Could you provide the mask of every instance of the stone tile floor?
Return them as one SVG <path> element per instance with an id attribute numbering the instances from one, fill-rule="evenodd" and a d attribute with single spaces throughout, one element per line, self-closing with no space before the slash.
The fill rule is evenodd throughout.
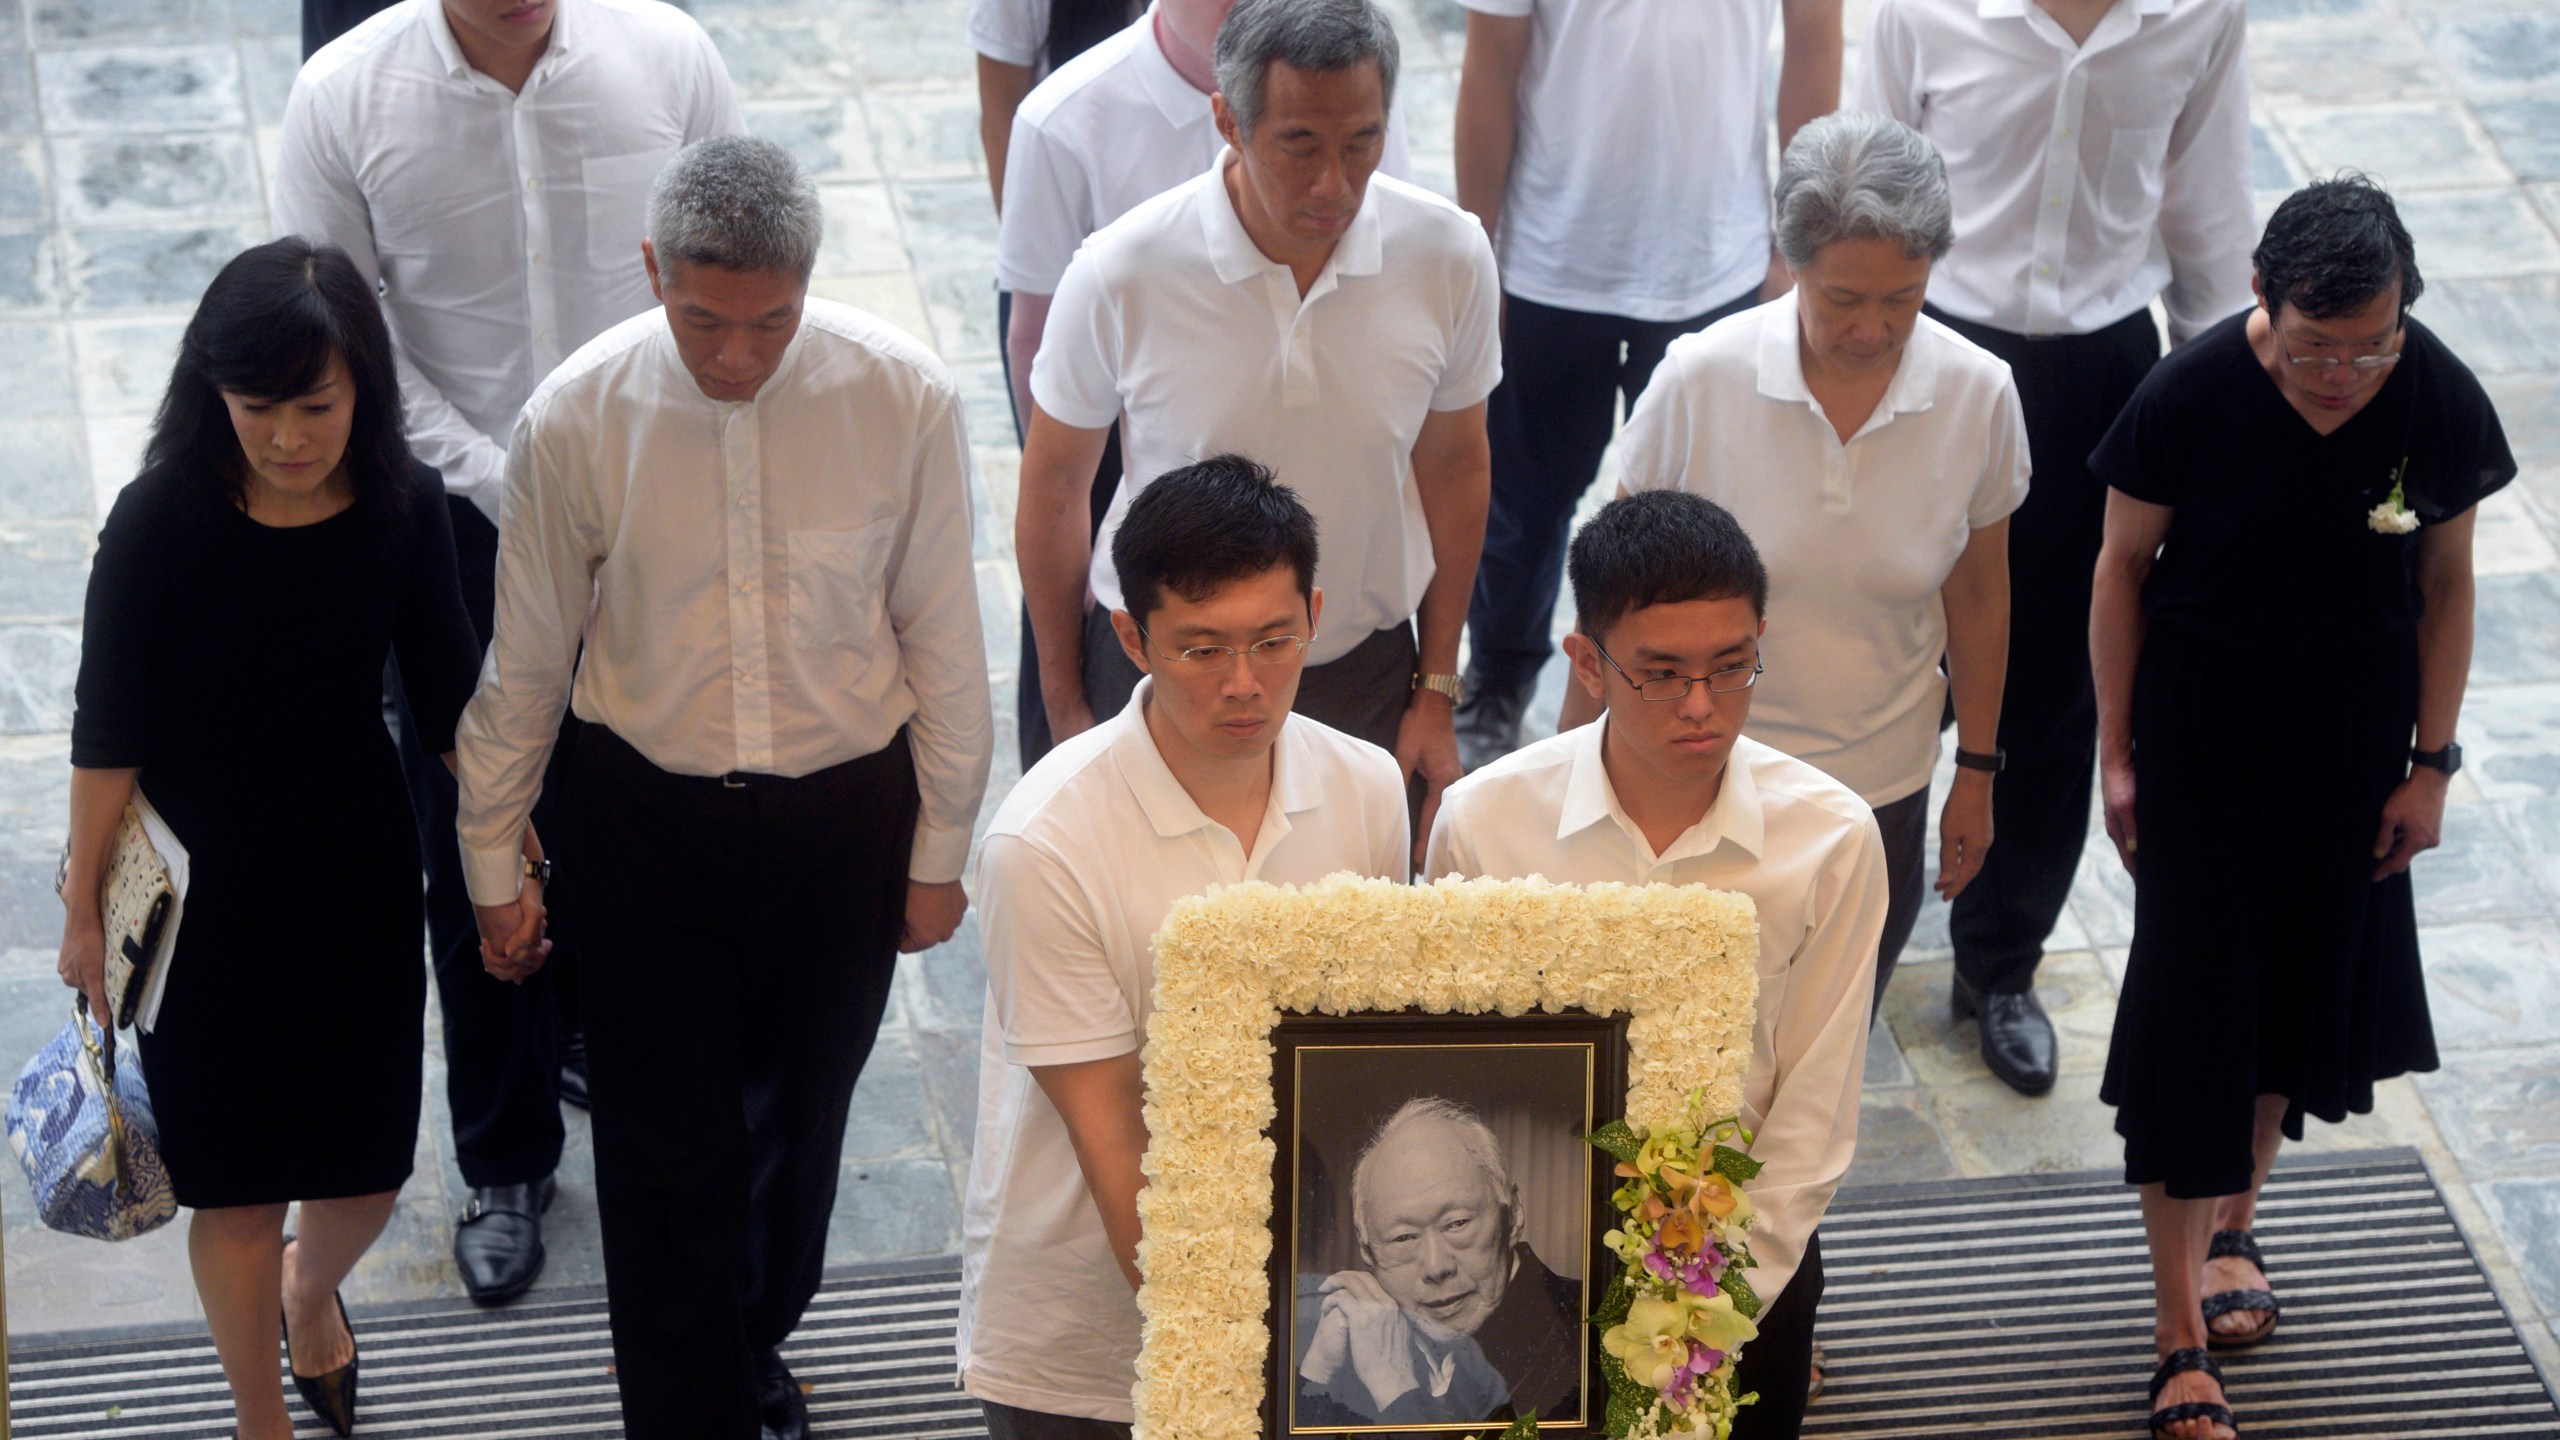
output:
<path id="1" fill-rule="evenodd" d="M 2524 480 L 2483 507 L 2478 648 L 2463 734 L 2473 764 L 2458 784 L 2447 844 L 2417 868 L 2443 1071 L 2383 1086 L 2375 1114 L 2311 1134 L 2313 1147 L 2412 1144 L 2425 1153 L 2549 1372 L 2560 1372 L 2560 673 L 2560 14 L 2544 0 L 2250 0 L 2257 180 L 2263 206 L 2310 175 L 2349 165 L 2371 171 L 2400 194 L 2431 284 L 2420 311 L 2489 382 L 2525 470 Z M 265 235 L 266 172 L 298 51 L 293 0 L 0 0 L 0 1059 L 12 1068 L 58 1025 L 65 1000 L 51 970 L 60 914 L 47 888 L 63 830 L 68 721 L 82 591 L 97 517 L 132 470 L 189 305 L 224 258 Z M 1015 588 L 1008 547 L 1016 457 L 994 348 L 992 238 L 961 0 L 694 0 L 744 95 L 750 126 L 791 146 L 824 187 L 830 233 L 815 289 L 872 310 L 935 345 L 964 382 L 985 486 L 979 561 L 1001 729 L 995 799 L 1010 782 Z M 1949 1023 L 1943 907 L 1927 914 L 1873 1037 L 1857 1182 L 2113 1167 L 2120 1154 L 2095 1090 L 2129 933 L 2129 887 L 2102 844 L 2093 847 L 2041 978 L 2065 1038 L 2065 1075 L 2052 1097 L 2021 1100 L 1983 1072 L 1972 1026 Z M 849 1126 L 831 1259 L 882 1258 L 952 1251 L 971 1124 L 982 974 L 972 930 L 903 966 L 893 1009 Z M 37 1229 L 17 1167 L 0 1165 L 9 1327 L 20 1335 L 194 1315 L 179 1228 L 118 1247 L 75 1241 Z M 359 1301 L 453 1293 L 448 1227 L 463 1195 L 442 1110 L 441 1056 L 432 1052 L 418 1168 L 391 1232 L 351 1286 Z M 1386 0 L 1404 35 L 1417 170 L 1445 191 L 1462 14 L 1450 0 Z M 546 1285 L 599 1279 L 586 1127 L 575 1114 Z"/>

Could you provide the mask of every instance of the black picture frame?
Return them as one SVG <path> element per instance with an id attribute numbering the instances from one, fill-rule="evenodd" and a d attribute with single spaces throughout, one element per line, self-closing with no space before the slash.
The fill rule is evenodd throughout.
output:
<path id="1" fill-rule="evenodd" d="M 1494 1052 L 1516 1048 L 1526 1069 L 1566 1064 L 1554 1056 L 1578 1050 L 1584 1078 L 1579 1130 L 1573 1144 L 1586 1168 L 1580 1228 L 1581 1290 L 1572 1328 L 1581 1377 L 1576 1415 L 1539 1417 L 1542 1440 L 1600 1440 L 1607 1393 L 1599 1371 L 1598 1331 L 1584 1322 L 1619 1263 L 1600 1238 L 1616 1221 L 1610 1198 L 1618 1184 L 1609 1157 L 1578 1142 L 1589 1130 L 1623 1117 L 1628 1083 L 1627 1016 L 1570 1011 L 1517 1016 L 1432 1014 L 1416 1011 L 1335 1016 L 1284 1013 L 1272 1034 L 1275 1113 L 1271 1134 L 1275 1144 L 1265 1318 L 1271 1338 L 1265 1363 L 1262 1440 L 1342 1440 L 1350 1436 L 1446 1437 L 1500 1434 L 1509 1419 L 1405 1425 L 1314 1423 L 1297 1414 L 1301 1298 L 1302 1222 L 1336 1228 L 1348 1221 L 1301 1213 L 1316 1128 L 1327 1123 L 1321 1112 L 1303 1134 L 1301 1106 L 1313 1069 L 1319 1076 L 1337 1054 L 1379 1053 L 1430 1074 L 1434 1049 L 1450 1054 L 1449 1073 L 1484 1075 L 1488 1063 L 1513 1068 Z M 1367 1114 L 1381 1116 L 1402 1102 L 1396 1093 L 1382 1092 L 1366 1098 Z M 1350 1189 L 1347 1171 L 1335 1179 L 1341 1193 Z"/>

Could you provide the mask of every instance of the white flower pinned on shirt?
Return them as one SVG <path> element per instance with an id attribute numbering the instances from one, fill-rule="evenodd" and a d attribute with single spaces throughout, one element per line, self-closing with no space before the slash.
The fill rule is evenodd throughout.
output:
<path id="1" fill-rule="evenodd" d="M 2385 501 L 2371 508 L 2367 517 L 2368 527 L 2375 532 L 2387 535 L 2406 535 L 2420 528 L 2420 517 L 2405 503 L 2404 482 L 2407 458 L 2403 457 L 2393 476 L 2393 485 Z"/>

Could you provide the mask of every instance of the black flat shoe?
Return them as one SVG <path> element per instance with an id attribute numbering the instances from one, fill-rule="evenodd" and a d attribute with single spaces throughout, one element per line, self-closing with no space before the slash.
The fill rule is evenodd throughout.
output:
<path id="1" fill-rule="evenodd" d="M 2202 1298 L 2201 1309 L 2208 1326 L 2208 1344 L 2212 1349 L 2229 1351 L 2248 1348 L 2266 1341 L 2276 1329 L 2281 1307 L 2273 1293 L 2260 1287 L 2217 1292 Z M 2213 1233 L 2207 1258 L 2242 1258 L 2265 1274 L 2266 1267 L 2252 1233 L 2247 1230 L 2220 1230 Z M 2230 1335 L 2211 1328 L 2211 1321 L 2233 1312 L 2263 1312 L 2263 1320 L 2251 1329 Z"/>
<path id="2" fill-rule="evenodd" d="M 2057 1072 L 2058 1043 L 2051 1023 L 2031 989 L 2018 992 L 1977 991 L 1960 977 L 1952 978 L 1951 1011 L 1957 1019 L 1977 1018 L 1980 1023 L 1980 1053 L 1990 1071 L 2022 1096 L 2040 1096 L 2052 1090 Z"/>
<path id="3" fill-rule="evenodd" d="M 472 1300 L 483 1305 L 501 1305 L 526 1293 L 540 1276 L 546 1260 L 540 1219 L 556 1198 L 556 1177 L 546 1176 L 540 1182 L 475 1189 L 458 1223 L 453 1252 L 457 1269 Z"/>
<path id="4" fill-rule="evenodd" d="M 760 1440 L 810 1440 L 807 1397 L 776 1350 L 767 1350 L 758 1356 L 758 1400 L 761 1418 Z"/>
<path id="5" fill-rule="evenodd" d="M 2166 1433 L 2167 1426 L 2199 1419 L 2227 1428 L 2236 1440 L 2239 1432 L 2233 1412 L 2225 1403 L 2189 1401 L 2155 1409 L 2148 1420 L 2153 1440 L 2173 1440 Z M 2204 1348 L 2188 1347 L 2175 1350 L 2160 1363 L 2150 1383 L 2149 1396 L 2154 1404 L 2171 1379 L 2180 1374 L 2200 1370 L 2207 1374 L 2220 1386 L 2222 1377 L 2220 1368 Z"/>
<path id="6" fill-rule="evenodd" d="M 355 1422 L 360 1358 L 342 1295 L 333 1296 L 350 1340 L 350 1356 L 345 1364 L 321 1376 L 309 1377 L 292 1368 L 289 1323 L 280 1318 L 280 1329 L 284 1336 L 288 1369 L 298 1392 L 313 1412 L 340 1437 L 351 1435 Z"/>

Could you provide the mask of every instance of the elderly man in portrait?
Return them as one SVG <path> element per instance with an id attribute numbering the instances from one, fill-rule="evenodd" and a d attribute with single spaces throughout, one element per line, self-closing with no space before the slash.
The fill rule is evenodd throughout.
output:
<path id="1" fill-rule="evenodd" d="M 1398 57 L 1394 28 L 1369 0 L 1239 0 L 1218 32 L 1213 116 L 1227 148 L 1208 171 L 1144 204 L 1091 237 L 1060 279 L 1031 372 L 1031 410 L 1015 534 L 1051 731 L 1061 741 L 1120 709 L 1138 681 L 1108 622 L 1123 596 L 1106 547 L 1119 516 L 1152 479 L 1206 454 L 1251 454 L 1304 496 L 1326 538 L 1320 583 L 1331 600 L 1325 628 L 1309 646 L 1298 711 L 1393 752 L 1408 778 L 1420 774 L 1432 796 L 1459 773 L 1452 718 L 1459 642 L 1491 485 L 1483 404 L 1499 379 L 1498 282 L 1483 228 L 1442 198 L 1375 172 L 1385 151 Z M 1088 499 L 1097 463 L 1116 419 L 1126 464 L 1099 546 L 1087 536 Z"/>
<path id="2" fill-rule="evenodd" d="M 777 1352 L 819 1284 L 849 1102 L 888 1000 L 897 954 L 939 944 L 963 917 L 962 874 L 991 756 L 991 711 L 971 554 L 970 448 L 954 381 L 930 352 L 870 315 L 806 295 L 822 231 L 819 195 L 784 150 L 768 141 L 718 137 L 685 148 L 655 181 L 643 254 L 661 307 L 611 328 L 545 381 L 526 405 L 510 447 L 494 645 L 460 738 L 462 849 L 484 936 L 504 954 L 537 920 L 517 912 L 518 846 L 564 702 L 588 722 L 567 795 L 595 898 L 585 989 L 598 1198 L 617 1377 L 631 1440 L 805 1438 L 807 1401 Z"/>
<path id="3" fill-rule="evenodd" d="M 1316 1293 L 1317 1319 L 1298 1365 L 1297 1425 L 1469 1423 L 1529 1414 L 1559 1418 L 1575 1408 L 1583 1386 L 1582 1285 L 1549 1271 L 1526 1242 L 1522 1198 L 1493 1132 L 1472 1109 L 1443 1097 L 1419 1097 L 1406 1102 L 1379 1126 L 1358 1157 L 1352 1177 L 1353 1228 L 1366 1267 L 1326 1277 Z"/>

